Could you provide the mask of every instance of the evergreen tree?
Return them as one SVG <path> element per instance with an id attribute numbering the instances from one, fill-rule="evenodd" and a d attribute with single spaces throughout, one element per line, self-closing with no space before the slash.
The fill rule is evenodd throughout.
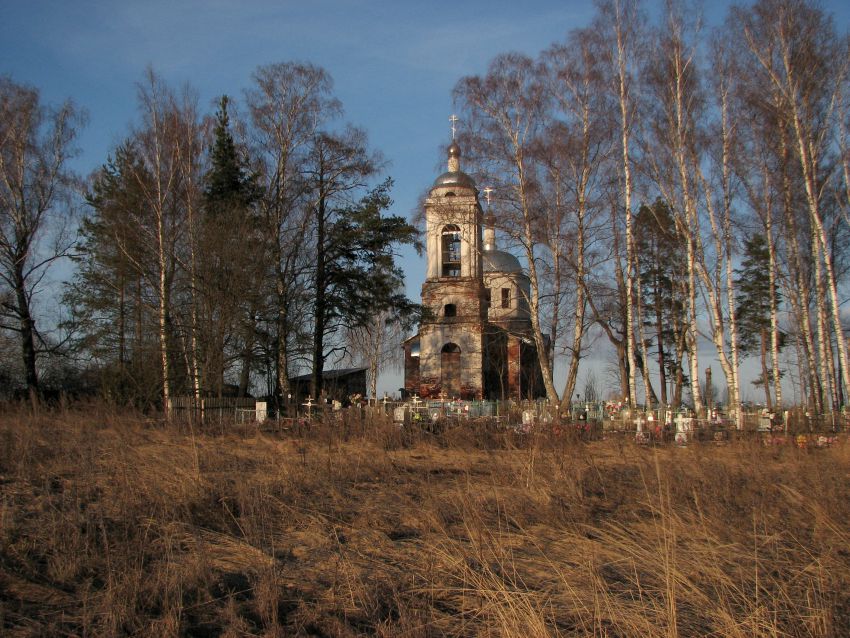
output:
<path id="1" fill-rule="evenodd" d="M 682 365 L 682 357 L 685 351 L 685 292 L 680 283 L 686 268 L 683 241 L 677 229 L 669 206 L 661 199 L 650 206 L 642 205 L 635 218 L 635 241 L 640 263 L 640 276 L 645 325 L 649 328 L 658 362 L 662 404 L 677 406 L 681 404 L 682 388 L 687 381 Z M 673 398 L 667 396 L 668 375 L 672 377 L 674 384 Z"/>
<path id="2" fill-rule="evenodd" d="M 768 276 L 770 261 L 766 238 L 761 234 L 756 234 L 744 241 L 744 258 L 740 269 L 736 269 L 736 309 L 739 326 L 739 346 L 743 355 L 759 354 L 762 375 L 760 380 L 754 384 L 764 386 L 767 409 L 773 409 L 770 388 L 773 377 L 772 369 L 768 364 L 768 355 L 770 348 L 771 314 L 771 301 L 770 280 Z M 778 306 L 782 296 L 776 285 L 773 292 Z M 780 350 L 783 346 L 787 335 L 780 331 Z"/>
<path id="3" fill-rule="evenodd" d="M 327 358 L 346 346 L 335 339 L 346 331 L 369 325 L 376 314 L 387 313 L 389 321 L 410 319 L 419 307 L 407 299 L 403 292 L 404 273 L 395 262 L 395 247 L 403 244 L 416 245 L 418 231 L 402 217 L 382 214 L 392 203 L 389 193 L 392 183 L 388 178 L 354 204 L 334 209 L 326 218 L 323 233 L 319 236 L 317 263 L 322 265 L 312 272 L 310 288 L 315 292 L 312 303 L 314 321 L 312 391 L 317 399 L 321 393 L 321 375 Z"/>
<path id="4" fill-rule="evenodd" d="M 216 114 L 216 120 L 213 145 L 210 154 L 210 169 L 205 178 L 205 203 L 208 214 L 213 215 L 237 208 L 244 213 L 260 197 L 255 177 L 247 170 L 247 161 L 238 151 L 231 131 L 228 107 L 230 100 L 226 94 L 219 100 L 219 109 Z"/>
<path id="5" fill-rule="evenodd" d="M 150 243 L 139 233 L 139 211 L 144 209 L 143 186 L 145 170 L 130 142 L 118 146 L 113 157 L 95 175 L 86 199 L 91 211 L 81 221 L 76 274 L 64 294 L 65 304 L 73 310 L 73 321 L 79 353 L 92 358 L 101 370 L 103 394 L 112 401 L 142 406 L 156 401 L 158 388 L 156 358 L 155 321 L 152 315 L 154 291 L 149 283 L 154 275 L 151 265 L 155 259 Z"/>
<path id="6" fill-rule="evenodd" d="M 247 159 L 237 148 L 231 130 L 228 108 L 230 101 L 226 94 L 220 100 L 209 158 L 210 167 L 204 178 L 204 219 L 200 222 L 198 259 L 199 317 L 204 342 L 200 344 L 203 373 L 203 390 L 221 396 L 228 371 L 238 362 L 238 394 L 243 397 L 248 391 L 256 333 L 255 318 L 261 305 L 265 283 L 263 267 L 263 240 L 255 210 L 260 194 L 255 175 L 249 171 Z"/>

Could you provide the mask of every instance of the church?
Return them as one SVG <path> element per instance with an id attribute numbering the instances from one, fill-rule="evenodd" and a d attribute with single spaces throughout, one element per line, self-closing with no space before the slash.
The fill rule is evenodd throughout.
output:
<path id="1" fill-rule="evenodd" d="M 424 398 L 463 399 L 531 399 L 546 395 L 532 333 L 528 302 L 529 280 L 516 257 L 497 248 L 494 215 L 483 212 L 478 197 L 479 193 L 472 178 L 461 170 L 461 149 L 454 141 L 448 148 L 448 170 L 436 179 L 425 202 L 427 271 L 422 290 L 423 315 L 419 332 L 405 341 L 405 394 Z"/>

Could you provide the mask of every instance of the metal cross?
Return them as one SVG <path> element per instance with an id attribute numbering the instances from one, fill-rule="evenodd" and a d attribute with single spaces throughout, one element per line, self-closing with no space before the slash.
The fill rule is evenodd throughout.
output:
<path id="1" fill-rule="evenodd" d="M 459 119 L 455 114 L 452 114 L 449 118 L 449 119 L 451 123 L 452 137 L 453 142 L 454 141 L 456 132 L 456 124 Z"/>
<path id="2" fill-rule="evenodd" d="M 491 197 L 490 199 L 491 194 L 494 190 L 493 188 L 488 186 L 483 189 L 483 191 L 489 209 L 491 201 Z"/>

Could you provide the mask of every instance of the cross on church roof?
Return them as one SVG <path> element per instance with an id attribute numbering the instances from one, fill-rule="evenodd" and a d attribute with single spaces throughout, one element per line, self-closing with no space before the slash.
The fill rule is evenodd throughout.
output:
<path id="1" fill-rule="evenodd" d="M 494 190 L 493 188 L 488 186 L 483 189 L 483 191 L 487 204 L 489 210 L 490 206 L 490 202 L 491 198 L 490 199 L 491 194 Z"/>
<path id="2" fill-rule="evenodd" d="M 456 124 L 459 119 L 455 114 L 453 114 L 449 117 L 450 123 L 451 121 L 452 140 L 454 141 L 456 132 Z"/>

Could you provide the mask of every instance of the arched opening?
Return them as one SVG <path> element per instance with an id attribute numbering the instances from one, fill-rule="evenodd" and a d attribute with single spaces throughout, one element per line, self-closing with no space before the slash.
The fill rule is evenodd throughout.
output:
<path id="1" fill-rule="evenodd" d="M 442 277 L 460 277 L 461 248 L 461 239 L 459 226 L 452 224 L 445 226 L 442 230 L 441 237 Z"/>
<path id="2" fill-rule="evenodd" d="M 455 304 L 446 304 L 444 307 L 444 317 L 457 317 L 457 308 Z"/>
<path id="3" fill-rule="evenodd" d="M 441 387 L 443 392 L 449 397 L 459 396 L 461 384 L 461 364 L 460 366 L 461 352 L 460 347 L 454 343 L 446 343 L 441 350 Z"/>
<path id="4" fill-rule="evenodd" d="M 444 194 L 445 197 L 455 197 L 456 195 L 454 192 L 450 191 Z"/>

